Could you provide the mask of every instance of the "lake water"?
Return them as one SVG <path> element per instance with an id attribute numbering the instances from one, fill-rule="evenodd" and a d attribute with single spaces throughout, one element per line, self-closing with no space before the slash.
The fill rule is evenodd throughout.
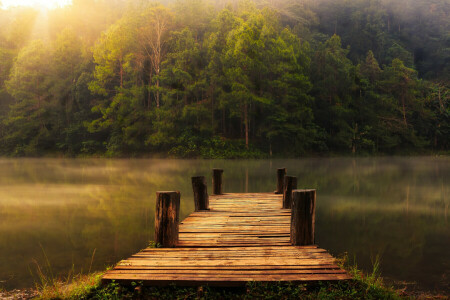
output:
<path id="1" fill-rule="evenodd" d="M 317 188 L 316 242 L 335 256 L 347 252 L 350 258 L 355 258 L 360 268 L 370 271 L 375 257 L 380 255 L 382 276 L 393 282 L 410 285 L 413 290 L 449 292 L 450 270 L 450 229 L 448 218 L 450 187 L 450 157 L 419 157 L 395 158 L 322 158 L 287 160 L 173 160 L 161 159 L 117 160 L 95 159 L 0 159 L 0 287 L 8 289 L 33 286 L 37 267 L 51 270 L 55 275 L 68 276 L 73 268 L 76 273 L 92 270 L 103 270 L 145 247 L 153 237 L 154 225 L 155 193 L 159 190 L 179 190 L 181 194 L 181 220 L 194 210 L 190 177 L 197 175 L 206 175 L 211 192 L 211 168 L 224 168 L 224 192 L 270 192 L 276 188 L 276 168 L 286 167 L 289 175 L 298 176 L 298 188 Z M 46 268 L 47 258 L 52 268 Z"/>

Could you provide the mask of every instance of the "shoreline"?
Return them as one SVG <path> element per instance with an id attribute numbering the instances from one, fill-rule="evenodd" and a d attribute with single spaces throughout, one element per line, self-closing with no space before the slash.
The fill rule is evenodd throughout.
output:
<path id="1" fill-rule="evenodd" d="M 245 288 L 218 288 L 205 286 L 193 287 L 187 287 L 171 285 L 163 287 L 144 286 L 138 282 L 133 282 L 129 285 L 121 285 L 117 283 L 101 284 L 101 278 L 105 271 L 91 273 L 84 275 L 76 275 L 70 281 L 52 278 L 44 278 L 42 284 L 37 283 L 35 288 L 14 289 L 9 291 L 0 289 L 0 299 L 12 300 L 19 299 L 176 299 L 204 299 L 205 295 L 209 299 L 262 299 L 266 298 L 277 299 L 364 299 L 368 298 L 373 299 L 450 299 L 450 294 L 444 291 L 423 291 L 414 289 L 416 283 L 386 280 L 380 273 L 375 264 L 372 272 L 364 272 L 358 269 L 356 265 L 351 265 L 345 254 L 336 260 L 338 265 L 342 267 L 354 278 L 352 279 L 338 282 L 326 281 L 299 283 L 281 282 L 275 283 L 248 282 Z"/>
<path id="2" fill-rule="evenodd" d="M 333 158 L 395 158 L 426 157 L 440 157 L 438 158 L 446 157 L 450 158 L 450 151 L 442 151 L 440 152 L 412 153 L 395 153 L 389 154 L 385 153 L 369 154 L 324 153 L 324 154 L 319 153 L 309 154 L 301 156 L 280 156 L 238 157 L 211 157 L 195 156 L 189 157 L 175 156 L 159 153 L 135 155 L 119 155 L 109 156 L 104 154 L 92 155 L 67 155 L 63 153 L 52 155 L 47 154 L 36 156 L 16 156 L 0 155 L 0 159 L 107 159 L 128 160 L 151 159 L 184 160 L 283 160 L 310 159 Z"/>

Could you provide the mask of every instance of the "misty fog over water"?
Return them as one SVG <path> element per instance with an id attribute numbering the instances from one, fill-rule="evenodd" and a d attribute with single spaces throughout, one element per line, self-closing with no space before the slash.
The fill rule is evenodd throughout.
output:
<path id="1" fill-rule="evenodd" d="M 159 190 L 179 190 L 181 194 L 181 219 L 185 218 L 194 208 L 190 176 L 202 175 L 207 177 L 209 191 L 211 191 L 211 168 L 224 168 L 224 192 L 272 192 L 276 185 L 276 168 L 287 167 L 287 173 L 298 177 L 298 188 L 317 188 L 316 243 L 338 257 L 346 251 L 351 259 L 355 258 L 360 268 L 370 272 L 376 255 L 380 255 L 382 276 L 390 282 L 414 284 L 416 289 L 448 291 L 450 232 L 448 217 L 450 186 L 450 159 L 437 157 L 420 157 L 398 158 L 381 157 L 377 158 L 322 158 L 279 160 L 167 160 L 158 159 L 124 160 L 88 159 L 0 159 L 0 285 L 6 288 L 31 287 L 37 279 L 30 276 L 30 270 L 35 273 L 36 262 L 42 267 L 46 265 L 43 250 L 51 263 L 52 272 L 60 276 L 68 276 L 73 264 L 76 272 L 87 272 L 95 250 L 92 270 L 103 270 L 145 247 L 153 237 L 154 225 L 155 193 Z"/>

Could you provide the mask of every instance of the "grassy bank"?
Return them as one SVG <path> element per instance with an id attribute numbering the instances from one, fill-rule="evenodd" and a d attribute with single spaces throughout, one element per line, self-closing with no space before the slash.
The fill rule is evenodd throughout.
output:
<path id="1" fill-rule="evenodd" d="M 341 266 L 345 268 L 352 276 L 353 280 L 337 282 L 319 282 L 303 284 L 277 283 L 248 283 L 246 287 L 238 288 L 214 288 L 205 286 L 200 288 L 194 287 L 178 287 L 174 285 L 166 287 L 144 287 L 138 281 L 129 286 L 123 286 L 117 283 L 112 283 L 108 285 L 101 285 L 100 281 L 102 272 L 75 277 L 70 283 L 59 281 L 45 281 L 37 286 L 40 299 L 402 299 L 417 298 L 417 295 L 409 295 L 404 292 L 385 286 L 379 272 L 378 263 L 375 262 L 372 273 L 365 273 L 359 270 L 355 264 L 349 264 L 345 256 L 339 260 Z M 432 298 L 444 299 L 445 297 L 436 296 Z"/>

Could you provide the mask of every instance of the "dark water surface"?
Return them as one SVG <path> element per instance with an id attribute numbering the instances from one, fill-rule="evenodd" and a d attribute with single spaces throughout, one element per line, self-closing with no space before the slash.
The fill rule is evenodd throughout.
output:
<path id="1" fill-rule="evenodd" d="M 76 273 L 103 269 L 147 246 L 153 235 L 154 225 L 155 191 L 160 190 L 180 190 L 182 199 L 181 219 L 194 210 L 190 176 L 206 175 L 211 192 L 211 168 L 224 168 L 224 192 L 269 192 L 275 189 L 276 168 L 286 167 L 289 175 L 298 176 L 298 188 L 317 188 L 316 242 L 336 256 L 347 251 L 351 258 L 355 257 L 359 267 L 371 271 L 373 258 L 381 256 L 381 269 L 383 276 L 393 281 L 414 285 L 417 290 L 449 292 L 450 270 L 450 228 L 448 220 L 448 211 L 450 199 L 450 158 L 410 157 L 405 158 L 323 158 L 288 160 L 172 160 L 161 159 L 135 160 L 78 159 L 0 159 L 0 287 L 8 289 L 33 286 L 36 279 L 29 272 L 35 273 L 38 265 L 44 270 L 47 257 L 54 275 L 68 276 L 73 267 Z"/>

